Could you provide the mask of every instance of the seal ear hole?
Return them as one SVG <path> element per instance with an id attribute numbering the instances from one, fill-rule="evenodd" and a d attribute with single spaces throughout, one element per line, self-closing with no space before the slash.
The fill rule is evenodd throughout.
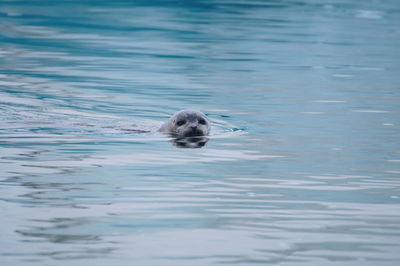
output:
<path id="1" fill-rule="evenodd" d="M 181 126 L 185 124 L 187 122 L 184 120 L 179 120 L 179 122 L 178 120 L 176 124 L 179 126 Z"/>
<path id="2" fill-rule="evenodd" d="M 198 120 L 199 124 L 205 125 L 206 124 L 206 120 L 202 118 L 201 118 Z"/>

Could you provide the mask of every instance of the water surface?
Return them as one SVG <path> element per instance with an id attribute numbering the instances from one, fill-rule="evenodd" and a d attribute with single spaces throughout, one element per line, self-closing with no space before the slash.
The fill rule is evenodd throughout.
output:
<path id="1" fill-rule="evenodd" d="M 397 0 L 375 1 L 320 1 L 242 1 L 238 0 L 178 1 L 15 1 L 0 2 L 0 210 L 0 258 L 3 265 L 84 265 L 89 262 L 99 265 L 397 265 L 400 260 L 400 87 L 400 6 Z M 200 109 L 212 120 L 212 134 L 204 147 L 197 149 L 177 148 L 169 138 L 157 132 L 157 128 L 173 113 L 184 108 Z"/>

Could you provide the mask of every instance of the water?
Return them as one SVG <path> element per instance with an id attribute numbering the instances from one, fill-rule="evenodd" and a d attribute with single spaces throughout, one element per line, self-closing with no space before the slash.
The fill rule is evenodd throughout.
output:
<path id="1" fill-rule="evenodd" d="M 0 2 L 0 153 L 1 265 L 153 265 L 398 265 L 400 258 L 400 89 L 400 5 L 397 0 L 265 1 L 218 0 L 198 1 L 4 1 Z M 177 148 L 169 138 L 157 133 L 157 128 L 173 113 L 183 108 L 200 109 L 212 120 L 212 134 L 204 147 L 197 149 Z"/>

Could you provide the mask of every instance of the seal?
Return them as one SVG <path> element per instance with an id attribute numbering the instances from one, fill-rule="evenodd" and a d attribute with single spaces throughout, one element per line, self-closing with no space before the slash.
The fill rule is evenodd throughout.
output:
<path id="1" fill-rule="evenodd" d="M 181 110 L 173 115 L 170 119 L 163 124 L 158 131 L 169 134 L 175 137 L 181 138 L 188 137 L 204 136 L 208 135 L 210 131 L 210 127 L 209 122 L 205 115 L 201 112 L 196 110 Z"/>

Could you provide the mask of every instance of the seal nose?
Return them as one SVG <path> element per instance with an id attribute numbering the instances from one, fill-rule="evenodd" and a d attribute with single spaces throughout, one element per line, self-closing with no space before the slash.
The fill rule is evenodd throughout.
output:
<path id="1" fill-rule="evenodd" d="M 190 126 L 190 127 L 193 133 L 194 132 L 197 130 L 197 125 L 194 125 Z"/>

